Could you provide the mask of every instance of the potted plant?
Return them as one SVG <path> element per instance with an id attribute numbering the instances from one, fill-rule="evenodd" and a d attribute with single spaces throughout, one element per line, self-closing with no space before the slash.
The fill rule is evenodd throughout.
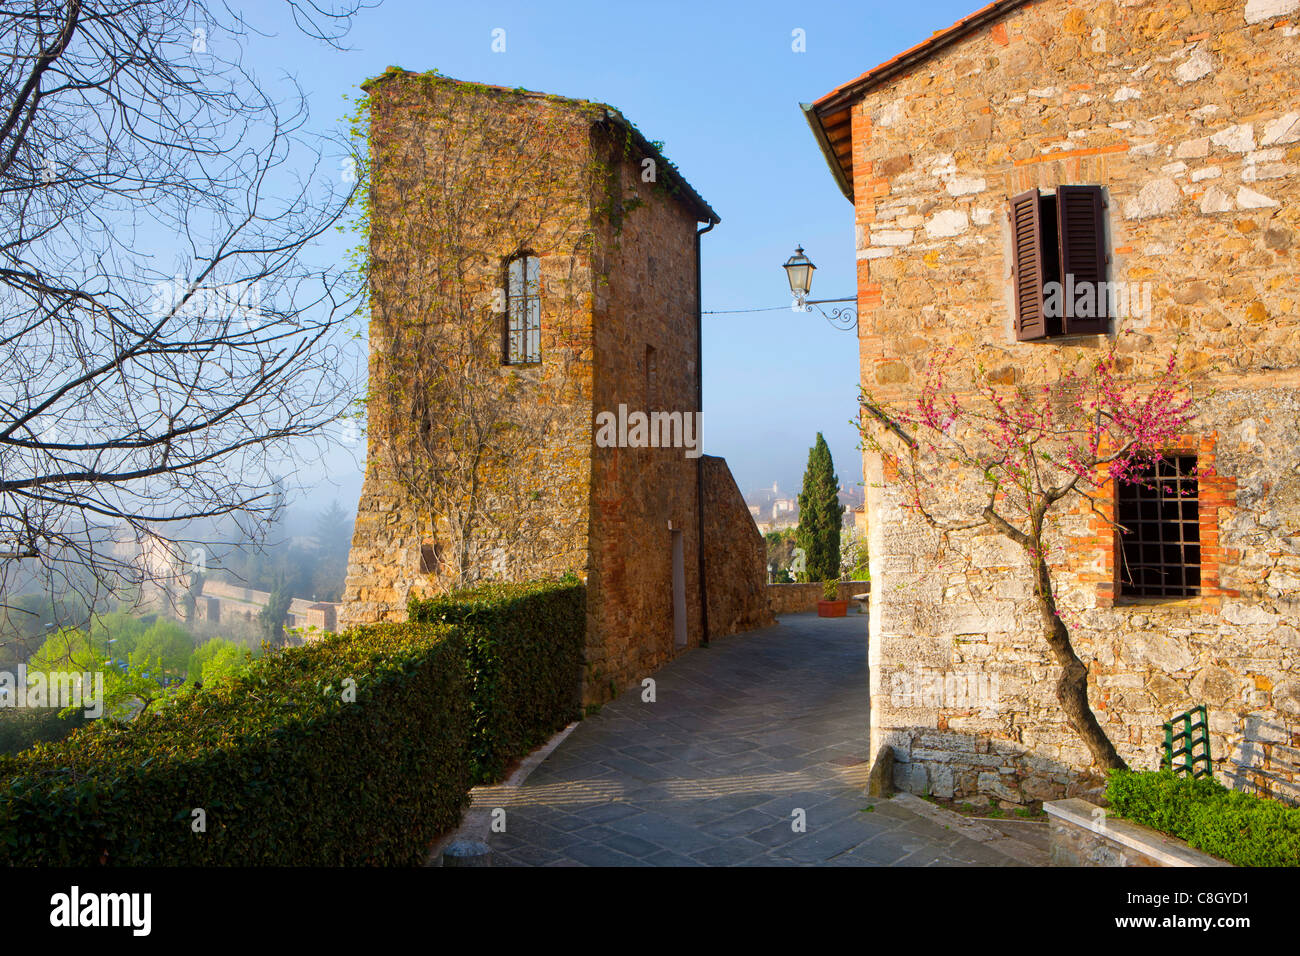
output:
<path id="1" fill-rule="evenodd" d="M 829 579 L 823 582 L 824 599 L 817 602 L 817 612 L 819 617 L 845 617 L 849 601 L 838 599 L 839 591 L 839 582 L 833 579 Z"/>

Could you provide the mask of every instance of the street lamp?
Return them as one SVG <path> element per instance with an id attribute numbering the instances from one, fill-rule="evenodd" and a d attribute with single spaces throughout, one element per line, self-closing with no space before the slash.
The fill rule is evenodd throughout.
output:
<path id="1" fill-rule="evenodd" d="M 814 300 L 807 299 L 810 290 L 813 273 L 816 267 L 805 254 L 802 246 L 797 246 L 795 253 L 784 264 L 793 299 L 791 311 L 802 312 L 812 312 L 815 305 L 831 325 L 841 330 L 847 330 L 857 326 L 857 316 L 856 309 L 845 306 L 833 309 L 828 313 L 819 307 L 824 304 L 839 303 L 856 303 L 855 297 Z"/>
<path id="2" fill-rule="evenodd" d="M 786 271 L 791 291 L 796 298 L 802 301 L 809 294 L 812 278 L 812 274 L 817 268 L 805 254 L 802 246 L 797 246 L 795 254 L 786 261 L 783 267 Z"/>

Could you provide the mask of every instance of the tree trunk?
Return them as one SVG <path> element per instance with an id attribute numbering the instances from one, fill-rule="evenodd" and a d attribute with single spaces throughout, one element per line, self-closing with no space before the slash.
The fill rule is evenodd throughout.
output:
<path id="1" fill-rule="evenodd" d="M 1044 637 L 1062 671 L 1057 687 L 1057 697 L 1071 726 L 1087 746 L 1096 764 L 1104 770 L 1129 769 L 1098 721 L 1089 704 L 1087 683 L 1088 671 L 1073 649 L 1068 629 L 1057 613 L 1048 565 L 1043 557 L 1040 544 L 1037 554 L 1030 557 L 1035 563 L 1035 590 L 1038 598 Z"/>

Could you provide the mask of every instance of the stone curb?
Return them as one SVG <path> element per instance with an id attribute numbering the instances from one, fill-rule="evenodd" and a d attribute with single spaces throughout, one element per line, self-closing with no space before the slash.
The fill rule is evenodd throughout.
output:
<path id="1" fill-rule="evenodd" d="M 1044 851 L 1007 835 L 996 829 L 978 821 L 934 804 L 910 793 L 902 792 L 890 799 L 913 812 L 950 829 L 972 840 L 986 844 L 991 848 L 1018 862 L 1031 866 L 1051 866 L 1050 855 Z"/>
<path id="2" fill-rule="evenodd" d="M 486 844 L 490 835 L 491 815 L 494 801 L 481 799 L 484 795 L 520 788 L 531 774 L 570 734 L 581 722 L 575 720 L 527 756 L 505 781 L 499 784 L 476 787 L 471 792 L 472 801 L 457 829 L 441 837 L 433 846 L 426 861 L 425 866 L 443 866 L 443 851 L 454 842 L 460 841 Z"/>
<path id="3" fill-rule="evenodd" d="M 1184 842 L 1145 826 L 1111 814 L 1094 804 L 1082 799 L 1074 798 L 1044 803 L 1044 809 L 1050 817 L 1064 825 L 1076 828 L 1135 851 L 1167 867 L 1229 867 L 1233 865 L 1189 846 Z"/>

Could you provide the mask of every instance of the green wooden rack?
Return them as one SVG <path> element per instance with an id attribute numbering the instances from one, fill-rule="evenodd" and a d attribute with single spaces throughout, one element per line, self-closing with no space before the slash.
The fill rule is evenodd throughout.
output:
<path id="1" fill-rule="evenodd" d="M 1213 775 L 1210 749 L 1207 707 L 1203 704 L 1174 717 L 1163 725 L 1165 738 L 1163 751 L 1162 768 L 1191 774 L 1194 778 Z M 1176 764 L 1174 759 L 1182 757 L 1182 762 Z"/>

